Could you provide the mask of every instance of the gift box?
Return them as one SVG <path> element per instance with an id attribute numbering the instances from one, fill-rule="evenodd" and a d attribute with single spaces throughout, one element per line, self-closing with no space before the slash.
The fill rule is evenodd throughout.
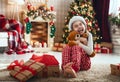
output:
<path id="1" fill-rule="evenodd" d="M 58 77 L 60 74 L 59 63 L 55 57 L 51 55 L 47 54 L 43 54 L 42 59 L 38 62 L 40 62 L 44 63 L 46 67 L 42 70 L 44 71 L 39 72 L 37 76 L 38 77 Z"/>
<path id="2" fill-rule="evenodd" d="M 54 45 L 52 49 L 54 51 L 62 52 L 63 48 L 67 45 L 66 44 L 60 43 L 54 43 Z"/>
<path id="3" fill-rule="evenodd" d="M 59 63 L 56 58 L 52 55 L 46 54 L 41 55 L 43 56 L 38 56 L 34 54 L 33 54 L 32 58 L 30 58 L 34 60 L 45 64 L 45 68 L 43 68 L 43 70 L 38 73 L 37 76 L 38 77 L 58 77 L 60 74 Z"/>
<path id="4" fill-rule="evenodd" d="M 106 53 L 107 54 L 112 53 L 112 49 L 106 47 L 102 47 L 101 49 L 101 53 Z"/>
<path id="5" fill-rule="evenodd" d="M 15 66 L 14 70 L 10 71 L 10 75 L 17 79 L 21 81 L 25 81 L 36 75 L 38 72 L 42 71 L 42 69 L 46 66 L 42 63 L 40 63 L 33 60 L 28 60 L 24 65 L 20 66 Z"/>
<path id="6" fill-rule="evenodd" d="M 55 77 L 59 77 L 60 76 L 60 72 L 59 65 L 50 65 L 52 66 L 47 66 L 41 71 L 37 74 L 37 77 L 40 78 Z"/>
<path id="7" fill-rule="evenodd" d="M 111 73 L 112 75 L 116 75 L 120 76 L 120 64 L 110 64 L 111 69 Z"/>
<path id="8" fill-rule="evenodd" d="M 101 45 L 99 44 L 94 44 L 94 50 L 96 53 L 100 53 L 101 51 Z"/>

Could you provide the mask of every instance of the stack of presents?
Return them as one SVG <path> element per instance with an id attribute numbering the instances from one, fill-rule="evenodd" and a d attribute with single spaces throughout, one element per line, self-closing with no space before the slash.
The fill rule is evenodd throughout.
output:
<path id="1" fill-rule="evenodd" d="M 28 80 L 33 77 L 45 78 L 48 77 L 59 77 L 60 73 L 59 64 L 55 57 L 51 55 L 47 54 L 43 54 L 42 56 L 38 56 L 34 54 L 33 55 L 29 60 L 25 62 L 22 60 L 20 61 L 16 60 L 9 65 L 7 69 L 10 70 L 9 74 L 13 77 L 19 80 L 20 81 L 24 82 Z"/>
<path id="2" fill-rule="evenodd" d="M 106 42 L 102 42 L 99 44 L 95 43 L 94 46 L 94 51 L 97 53 L 103 53 L 108 54 L 113 52 L 113 44 L 111 43 Z"/>
<path id="3" fill-rule="evenodd" d="M 62 51 L 66 45 L 67 44 L 61 43 L 54 43 L 54 44 L 52 48 L 53 51 L 62 52 Z"/>

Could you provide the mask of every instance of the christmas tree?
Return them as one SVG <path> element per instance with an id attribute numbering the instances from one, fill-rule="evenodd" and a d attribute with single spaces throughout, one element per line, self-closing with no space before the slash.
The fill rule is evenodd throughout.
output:
<path id="1" fill-rule="evenodd" d="M 75 1 L 71 3 L 70 6 L 70 11 L 69 9 L 68 14 L 65 18 L 65 28 L 64 26 L 63 31 L 64 33 L 62 37 L 63 39 L 63 43 L 67 43 L 68 41 L 67 42 L 67 37 L 69 33 L 69 30 L 68 25 L 69 21 L 72 17 L 76 15 L 83 16 L 84 17 L 87 24 L 87 28 L 89 32 L 90 31 L 92 33 L 93 37 L 94 43 L 100 43 L 102 38 L 101 37 L 100 29 L 99 29 L 97 21 L 94 17 L 95 17 L 95 13 L 93 9 L 91 1 L 89 0 L 85 1 L 87 0 L 73 0 Z"/>

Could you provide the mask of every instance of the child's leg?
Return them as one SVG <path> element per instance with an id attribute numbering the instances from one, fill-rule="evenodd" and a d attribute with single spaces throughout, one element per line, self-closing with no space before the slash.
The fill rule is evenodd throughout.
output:
<path id="1" fill-rule="evenodd" d="M 91 65 L 91 61 L 89 56 L 82 50 L 82 54 L 83 53 L 81 57 L 81 61 L 80 70 L 86 70 L 90 69 Z"/>
<path id="2" fill-rule="evenodd" d="M 80 47 L 78 46 L 73 46 L 72 49 L 72 53 L 71 60 L 73 63 L 72 67 L 76 72 L 80 70 L 81 58 L 81 54 Z"/>
<path id="3" fill-rule="evenodd" d="M 62 68 L 63 70 L 63 66 L 70 62 L 70 59 L 71 47 L 68 46 L 68 45 L 63 49 L 62 54 Z"/>

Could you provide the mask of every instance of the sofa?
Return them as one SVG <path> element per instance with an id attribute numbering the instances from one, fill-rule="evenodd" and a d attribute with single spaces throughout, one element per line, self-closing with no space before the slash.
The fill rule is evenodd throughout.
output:
<path id="1" fill-rule="evenodd" d="M 18 21 L 14 19 L 9 19 L 5 17 L 5 16 L 0 14 L 0 35 L 1 33 L 5 33 L 7 35 L 5 36 L 4 37 L 5 37 L 5 41 L 6 41 L 8 42 L 4 43 L 7 45 L 3 46 L 0 45 L 0 49 L 2 53 L 7 52 L 9 54 L 11 54 L 15 52 L 21 54 L 23 54 L 23 51 L 20 50 L 24 49 L 22 47 L 24 46 L 25 49 L 27 45 L 28 47 L 27 43 L 23 45 L 21 45 L 24 41 L 25 42 L 23 38 L 24 30 L 24 26 Z M 4 34 L 1 36 L 0 37 L 0 42 L 3 42 L 4 40 L 3 41 L 3 36 Z"/>

